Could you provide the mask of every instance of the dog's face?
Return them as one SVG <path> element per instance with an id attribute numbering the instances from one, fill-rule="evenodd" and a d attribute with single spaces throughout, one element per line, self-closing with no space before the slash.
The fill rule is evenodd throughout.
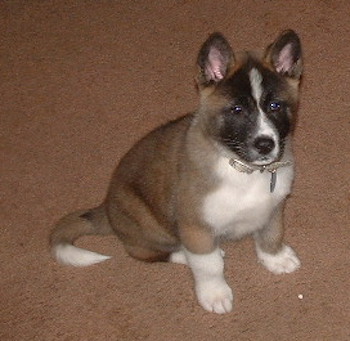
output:
<path id="1" fill-rule="evenodd" d="M 244 161 L 256 165 L 266 165 L 280 159 L 283 153 L 285 140 L 292 130 L 297 103 L 298 87 L 302 69 L 301 62 L 301 50 L 299 38 L 293 31 L 286 31 L 268 48 L 264 58 L 260 59 L 247 53 L 236 59 L 229 44 L 221 34 L 213 34 L 203 45 L 198 57 L 198 64 L 200 71 L 198 81 L 201 97 L 200 116 L 204 131 L 221 147 L 237 156 Z"/>

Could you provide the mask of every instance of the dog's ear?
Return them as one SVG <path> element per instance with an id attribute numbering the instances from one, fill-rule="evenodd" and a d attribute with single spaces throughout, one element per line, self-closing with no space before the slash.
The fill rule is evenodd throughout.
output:
<path id="1" fill-rule="evenodd" d="M 266 53 L 265 57 L 265 61 L 269 63 L 276 71 L 282 75 L 299 80 L 301 76 L 302 72 L 302 52 L 300 40 L 297 34 L 292 30 L 286 30 L 277 38 L 273 44 L 268 47 Z"/>
<path id="2" fill-rule="evenodd" d="M 220 33 L 212 33 L 209 37 L 204 43 L 201 48 L 199 52 L 197 60 L 197 64 L 199 69 L 199 74 L 197 80 L 199 86 L 206 86 L 217 83 L 224 79 L 228 71 L 229 67 L 234 60 L 234 57 L 232 49 L 225 37 Z"/>

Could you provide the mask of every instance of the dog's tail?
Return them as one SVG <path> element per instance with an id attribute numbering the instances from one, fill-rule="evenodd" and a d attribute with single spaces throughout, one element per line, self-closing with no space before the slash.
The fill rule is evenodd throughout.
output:
<path id="1" fill-rule="evenodd" d="M 103 206 L 100 206 L 94 209 L 78 211 L 70 214 L 62 218 L 57 224 L 53 230 L 50 237 L 50 243 L 52 254 L 57 261 L 62 264 L 77 266 L 86 266 L 98 263 L 111 258 L 111 257 L 90 251 L 74 246 L 73 244 L 75 240 L 82 236 L 91 235 L 108 235 L 114 233 L 109 223 Z"/>

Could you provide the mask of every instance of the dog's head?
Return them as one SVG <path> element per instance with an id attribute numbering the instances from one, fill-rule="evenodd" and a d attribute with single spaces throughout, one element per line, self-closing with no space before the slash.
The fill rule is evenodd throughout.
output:
<path id="1" fill-rule="evenodd" d="M 294 117 L 297 106 L 299 83 L 302 71 L 301 49 L 300 40 L 295 32 L 289 30 L 282 33 L 266 50 L 264 57 L 259 58 L 250 53 L 245 53 L 235 56 L 227 40 L 219 33 L 212 34 L 203 45 L 198 55 L 197 64 L 199 68 L 198 83 L 201 99 L 199 114 L 199 121 L 205 134 L 214 140 L 217 145 L 246 162 L 256 165 L 267 165 L 282 158 L 285 142 L 293 127 Z"/>

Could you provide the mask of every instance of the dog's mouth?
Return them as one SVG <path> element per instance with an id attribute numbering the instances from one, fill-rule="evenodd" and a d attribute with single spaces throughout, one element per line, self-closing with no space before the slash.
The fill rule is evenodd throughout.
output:
<path id="1" fill-rule="evenodd" d="M 241 152 L 235 153 L 238 157 L 238 159 L 247 164 L 253 166 L 267 166 L 275 162 L 281 161 L 280 160 L 282 155 L 282 151 L 281 148 L 279 148 L 266 155 L 262 155 L 253 150 L 249 150 L 246 152 Z"/>
<path id="2" fill-rule="evenodd" d="M 258 167 L 268 166 L 274 163 L 274 162 L 278 162 L 281 158 L 280 155 L 266 155 L 262 156 L 250 155 L 250 153 L 238 152 L 234 152 L 234 154 L 230 156 L 230 158 L 238 160 L 240 162 L 253 167 L 257 166 Z"/>
<path id="3" fill-rule="evenodd" d="M 235 159 L 248 165 L 255 166 L 267 166 L 271 164 L 280 160 L 282 156 L 284 147 L 282 141 L 274 141 L 269 147 L 265 145 L 263 140 L 257 148 L 255 140 L 244 143 L 237 143 L 233 140 L 234 141 L 229 141 L 225 140 L 224 143 L 226 151 L 225 153 L 229 157 Z"/>
<path id="4" fill-rule="evenodd" d="M 266 166 L 278 161 L 279 161 L 279 158 L 277 157 L 262 156 L 254 161 L 250 162 L 252 165 L 257 166 Z"/>

